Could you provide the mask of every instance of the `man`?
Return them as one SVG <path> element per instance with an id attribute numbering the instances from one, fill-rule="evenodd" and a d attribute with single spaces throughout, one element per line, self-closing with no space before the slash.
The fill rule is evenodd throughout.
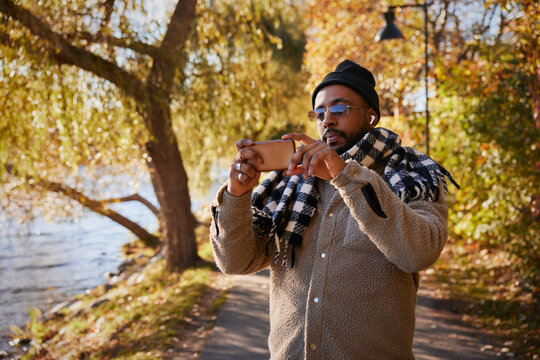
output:
<path id="1" fill-rule="evenodd" d="M 346 59 L 317 86 L 312 95 L 313 110 L 308 115 L 317 123 L 320 141 L 299 133 L 283 135 L 283 139 L 293 139 L 303 144 L 294 155 L 286 174 L 274 171 L 253 191 L 261 175 L 254 170 L 254 164 L 261 161 L 251 149 L 252 141 L 244 138 L 236 143 L 238 152 L 232 164 L 228 182 L 219 191 L 212 207 L 213 215 L 211 239 L 217 264 L 224 273 L 246 274 L 256 272 L 267 267 L 271 268 L 270 324 L 269 348 L 273 359 L 414 359 L 412 351 L 418 271 L 427 268 L 439 257 L 447 237 L 447 213 L 445 176 L 451 178 L 447 171 L 426 156 L 413 149 L 401 147 L 399 137 L 387 129 L 375 128 L 380 116 L 379 102 L 372 73 L 360 66 Z"/>

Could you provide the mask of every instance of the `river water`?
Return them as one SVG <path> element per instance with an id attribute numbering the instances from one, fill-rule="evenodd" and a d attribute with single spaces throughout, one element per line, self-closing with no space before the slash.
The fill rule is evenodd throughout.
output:
<path id="1" fill-rule="evenodd" d="M 47 310 L 56 304 L 105 282 L 104 273 L 114 271 L 123 260 L 121 252 L 121 246 L 135 238 L 127 229 L 104 217 L 86 210 L 84 215 L 78 222 L 56 223 L 49 223 L 39 219 L 23 226 L 14 225 L 9 223 L 2 223 L 0 230 L 0 350 L 13 351 L 8 344 L 9 326 L 15 324 L 23 328 L 28 320 L 29 309 L 36 308 Z M 157 230 L 157 221 L 152 213 L 144 206 L 137 202 L 114 204 L 114 209 L 130 219 L 135 221 L 150 231 Z M 141 194 L 156 205 L 151 187 L 147 186 Z M 200 201 L 193 201 L 192 208 L 195 211 L 211 198 L 212 194 Z"/>

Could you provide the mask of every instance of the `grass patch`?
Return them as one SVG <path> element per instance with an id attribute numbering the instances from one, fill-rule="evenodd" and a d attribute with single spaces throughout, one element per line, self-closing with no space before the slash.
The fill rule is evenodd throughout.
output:
<path id="1" fill-rule="evenodd" d="M 180 336 L 185 325 L 183 319 L 207 289 L 211 281 L 213 271 L 210 267 L 189 269 L 180 274 L 166 272 L 164 259 L 148 266 L 142 273 L 138 284 L 131 286 L 120 284 L 106 294 L 106 300 L 97 306 L 86 310 L 80 315 L 70 318 L 70 314 L 66 314 L 64 318 L 49 320 L 40 326 L 50 329 L 58 329 L 50 339 L 45 339 L 36 333 L 32 334 L 35 343 L 41 345 L 34 347 L 23 359 L 68 358 L 83 359 L 87 358 L 98 359 L 159 359 L 163 357 L 164 351 L 172 345 L 172 338 Z"/>
<path id="2" fill-rule="evenodd" d="M 496 339 L 513 351 L 517 358 L 540 359 L 540 338 L 539 299 L 534 297 L 533 292 L 524 291 L 518 274 L 512 270 L 511 261 L 507 254 L 501 251 L 482 249 L 476 244 L 469 244 L 465 245 L 451 241 L 447 246 L 440 258 L 434 265 L 423 274 L 423 281 L 435 286 L 439 290 L 442 297 L 456 300 L 465 321 L 485 329 Z"/>

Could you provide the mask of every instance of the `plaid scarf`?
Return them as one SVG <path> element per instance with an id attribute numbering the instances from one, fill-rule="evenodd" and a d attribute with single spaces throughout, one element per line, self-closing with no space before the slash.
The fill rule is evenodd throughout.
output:
<path id="1" fill-rule="evenodd" d="M 252 208 L 255 226 L 260 230 L 261 236 L 269 230 L 269 236 L 266 248 L 267 257 L 269 244 L 274 240 L 276 244 L 275 263 L 282 256 L 284 266 L 287 262 L 288 246 L 292 245 L 291 258 L 291 268 L 295 264 L 295 248 L 301 244 L 304 233 L 316 209 L 320 195 L 315 185 L 316 178 L 312 175 L 305 180 L 302 175 L 284 176 L 282 171 L 273 171 L 252 193 Z M 376 128 L 369 131 L 357 144 L 340 156 L 346 161 L 351 158 L 367 168 L 380 160 L 390 157 L 384 170 L 383 178 L 393 192 L 405 203 L 416 200 L 437 201 L 440 189 L 439 179 L 446 194 L 447 190 L 445 176 L 458 188 L 457 184 L 452 178 L 448 171 L 426 155 L 412 148 L 401 147 L 401 140 L 398 135 L 384 128 Z"/>

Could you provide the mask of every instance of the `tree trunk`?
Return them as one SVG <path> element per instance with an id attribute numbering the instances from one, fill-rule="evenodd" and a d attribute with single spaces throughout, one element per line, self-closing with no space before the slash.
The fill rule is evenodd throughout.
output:
<path id="1" fill-rule="evenodd" d="M 197 252 L 197 246 L 195 236 L 195 220 L 191 211 L 191 204 L 188 186 L 188 179 L 184 169 L 183 164 L 176 139 L 173 133 L 170 118 L 170 109 L 168 101 L 161 99 L 161 101 L 150 95 L 149 111 L 146 120 L 151 126 L 153 137 L 146 145 L 151 159 L 150 172 L 154 186 L 157 198 L 160 204 L 163 235 L 167 265 L 169 270 L 180 272 L 193 265 L 195 261 L 199 259 Z"/>

